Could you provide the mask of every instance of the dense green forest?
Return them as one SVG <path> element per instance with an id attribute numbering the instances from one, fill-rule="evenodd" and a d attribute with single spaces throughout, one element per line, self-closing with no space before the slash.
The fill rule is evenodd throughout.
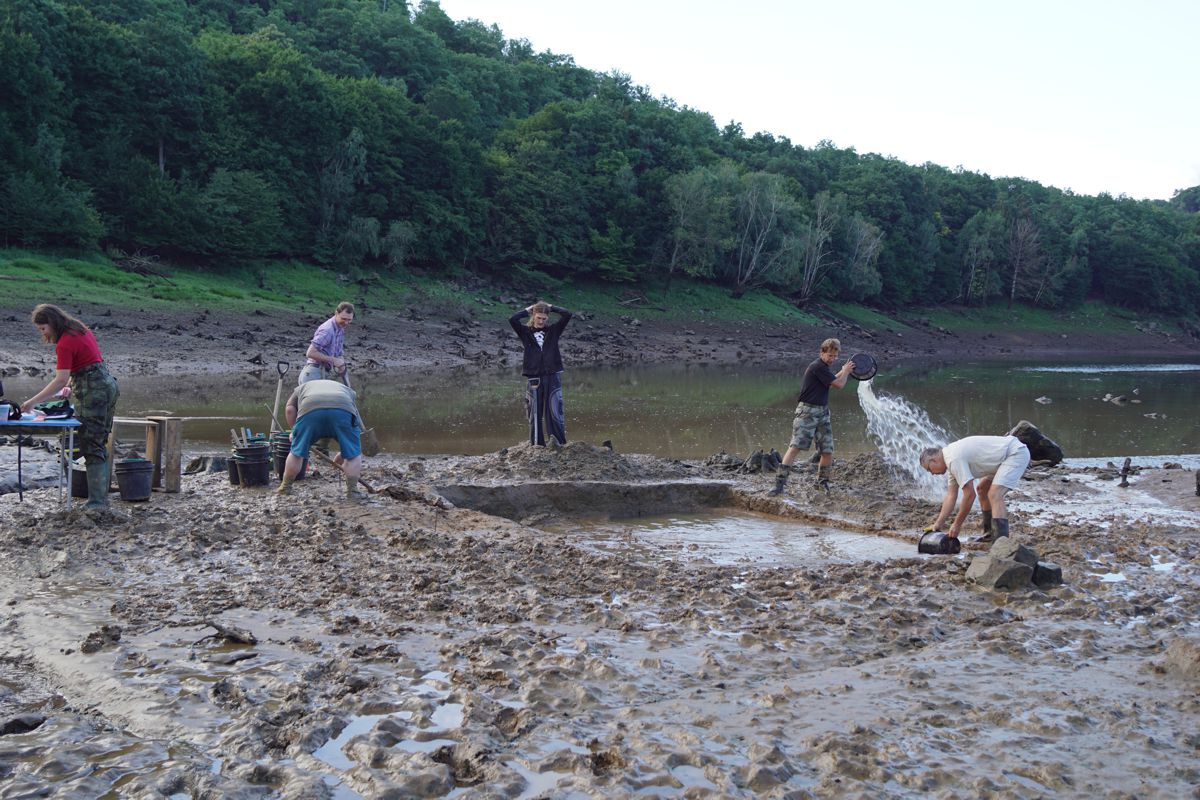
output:
<path id="1" fill-rule="evenodd" d="M 802 305 L 816 299 L 881 306 L 1022 304 L 1068 309 L 1092 297 L 1125 307 L 1195 318 L 1200 308 L 1200 186 L 1178 192 L 1169 202 L 1082 196 L 1027 181 L 902 162 L 825 143 L 809 149 L 768 133 L 747 134 L 735 123 L 720 128 L 709 114 L 652 94 L 625 75 L 596 73 L 477 20 L 452 21 L 435 1 L 412 6 L 400 0 L 0 0 L 0 242 L 8 246 L 152 253 L 176 263 L 231 270 L 267 257 L 308 261 L 354 272 L 456 274 L 466 270 L 520 285 L 546 286 L 565 279 L 666 284 L 684 274 L 742 293 L 761 286 Z"/>

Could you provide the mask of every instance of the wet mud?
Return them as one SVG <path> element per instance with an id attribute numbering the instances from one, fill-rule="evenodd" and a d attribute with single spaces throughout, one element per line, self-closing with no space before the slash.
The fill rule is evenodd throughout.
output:
<path id="1" fill-rule="evenodd" d="M 832 491 L 817 491 L 805 467 L 778 499 L 767 496 L 773 477 L 574 444 L 555 450 L 520 445 L 481 457 L 373 458 L 364 475 L 381 492 L 347 502 L 329 470 L 320 470 L 288 496 L 231 486 L 225 473 L 186 475 L 182 492 L 124 504 L 99 520 L 55 508 L 53 488 L 0 498 L 0 796 L 259 798 L 440 797 L 1173 797 L 1192 796 L 1200 779 L 1200 704 L 1193 661 L 1200 630 L 1200 504 L 1189 469 L 1142 468 L 1123 490 L 1101 470 L 1060 467 L 1032 473 L 1011 496 L 1013 534 L 1064 569 L 1064 586 L 991 592 L 965 580 L 977 544 L 954 556 L 918 556 L 917 541 L 937 506 L 874 454 L 837 463 Z M 597 533 L 595 522 L 663 511 L 748 514 L 796 526 L 796 536 L 878 537 L 880 550 L 907 546 L 908 554 L 857 560 L 721 559 L 678 538 Z"/>

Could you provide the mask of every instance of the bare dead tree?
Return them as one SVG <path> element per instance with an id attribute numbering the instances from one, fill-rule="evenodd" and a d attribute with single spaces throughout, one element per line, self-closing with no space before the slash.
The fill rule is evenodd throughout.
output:
<path id="1" fill-rule="evenodd" d="M 1062 279 L 1079 268 L 1079 262 L 1077 257 L 1073 255 L 1060 264 L 1054 265 L 1047 259 L 1042 259 L 1036 272 L 1038 283 L 1033 299 L 1034 305 L 1039 305 L 1048 291 L 1057 290 Z"/>
<path id="2" fill-rule="evenodd" d="M 831 248 L 832 236 L 838 220 L 838 208 L 828 192 L 820 192 L 814 198 L 814 213 L 801 237 L 802 259 L 800 279 L 799 304 L 804 305 L 811 301 L 821 280 L 834 265 L 835 261 Z"/>
<path id="3" fill-rule="evenodd" d="M 964 265 L 967 271 L 961 293 L 965 304 L 970 305 L 976 291 L 982 291 L 986 284 L 987 274 L 992 258 L 992 253 L 987 235 L 977 234 L 969 239 L 964 256 Z"/>
<path id="4" fill-rule="evenodd" d="M 1040 231 L 1029 217 L 1021 217 L 1014 223 L 1009 240 L 1009 258 L 1012 269 L 1012 277 L 1008 305 L 1010 309 L 1016 298 L 1021 274 L 1025 270 L 1035 270 L 1042 256 L 1040 245 Z"/>
<path id="5" fill-rule="evenodd" d="M 874 266 L 883 247 L 883 231 L 856 213 L 847 224 L 847 238 L 849 246 L 845 268 L 851 285 L 878 292 L 882 280 Z"/>
<path id="6" fill-rule="evenodd" d="M 749 289 L 762 284 L 788 262 L 788 255 L 796 246 L 795 238 L 784 235 L 781 229 L 782 218 L 792 206 L 783 186 L 782 176 L 761 173 L 745 176 L 744 189 L 738 199 L 737 213 L 735 295 L 739 296 Z"/>
<path id="7" fill-rule="evenodd" d="M 674 176 L 667 181 L 666 190 L 674 224 L 671 238 L 672 244 L 668 267 L 668 286 L 678 268 L 694 275 L 711 275 L 722 233 L 721 226 L 717 221 L 719 217 L 727 217 L 719 212 L 728 210 L 728 202 L 717 189 L 720 176 L 702 168 Z"/>

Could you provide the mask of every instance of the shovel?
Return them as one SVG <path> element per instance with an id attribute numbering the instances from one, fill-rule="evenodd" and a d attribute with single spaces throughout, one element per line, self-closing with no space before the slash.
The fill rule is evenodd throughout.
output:
<path id="1" fill-rule="evenodd" d="M 338 470 L 343 471 L 341 466 L 326 454 L 315 447 L 310 450 L 310 455 L 314 454 Z M 357 482 L 371 494 L 377 493 L 378 491 L 360 475 Z M 273 422 L 278 425 L 277 415 L 273 411 L 272 418 Z M 283 430 L 282 425 L 279 430 Z"/>
<path id="2" fill-rule="evenodd" d="M 359 420 L 364 427 L 362 434 L 362 448 L 365 455 L 370 456 L 378 455 L 381 450 L 377 435 L 374 428 L 366 428 L 365 422 L 360 411 Z M 343 375 L 343 379 L 347 388 L 352 388 L 350 382 L 348 366 Z"/>
<path id="3" fill-rule="evenodd" d="M 277 369 L 279 376 L 272 415 L 272 423 L 271 432 L 273 433 L 277 430 L 282 430 L 277 421 L 282 389 L 283 387 L 283 380 L 290 367 L 290 363 L 280 360 L 277 364 Z"/>

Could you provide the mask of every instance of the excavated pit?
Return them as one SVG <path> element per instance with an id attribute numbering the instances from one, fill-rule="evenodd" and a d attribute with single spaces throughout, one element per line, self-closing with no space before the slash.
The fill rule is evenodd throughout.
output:
<path id="1" fill-rule="evenodd" d="M 451 484 L 437 487 L 438 493 L 457 506 L 518 521 L 533 517 L 592 518 L 625 518 L 668 513 L 718 509 L 724 507 L 744 507 L 739 494 L 730 482 L 706 481 L 616 482 L 608 481 L 532 481 L 498 485 L 472 484 Z"/>
<path id="2" fill-rule="evenodd" d="M 583 481 L 538 481 L 504 484 L 454 484 L 437 487 L 440 494 L 456 505 L 569 536 L 575 545 L 601 553 L 620 552 L 641 563 L 653 563 L 668 559 L 725 564 L 816 567 L 829 564 L 878 561 L 915 556 L 915 545 L 848 521 L 807 513 L 792 503 L 745 491 L 728 482 L 690 480 L 647 482 Z"/>

